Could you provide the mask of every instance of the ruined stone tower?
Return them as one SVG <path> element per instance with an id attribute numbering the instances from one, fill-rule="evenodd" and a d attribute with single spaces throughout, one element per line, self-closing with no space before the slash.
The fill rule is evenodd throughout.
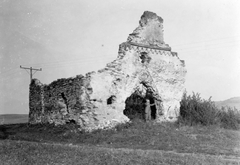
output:
<path id="1" fill-rule="evenodd" d="M 155 104 L 155 115 L 154 119 L 158 122 L 163 121 L 175 121 L 179 115 L 180 101 L 184 90 L 184 86 L 186 70 L 184 65 L 184 61 L 180 60 L 176 52 L 171 52 L 170 46 L 164 43 L 163 34 L 163 19 L 154 13 L 146 11 L 141 17 L 139 25 L 128 37 L 126 42 L 120 44 L 117 59 L 106 65 L 106 67 L 96 72 L 92 72 L 88 73 L 84 76 L 80 75 L 72 78 L 62 79 L 57 80 L 48 85 L 41 84 L 39 80 L 34 79 L 30 85 L 30 102 L 29 123 L 47 123 L 64 124 L 68 122 L 73 122 L 88 130 L 112 126 L 118 123 L 129 121 L 129 118 L 123 113 L 126 106 L 126 100 L 134 93 L 143 98 L 150 96 Z"/>

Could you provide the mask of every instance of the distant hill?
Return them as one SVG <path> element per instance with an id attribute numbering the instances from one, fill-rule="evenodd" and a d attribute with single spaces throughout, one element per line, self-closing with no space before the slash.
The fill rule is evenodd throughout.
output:
<path id="1" fill-rule="evenodd" d="M 239 110 L 240 110 L 240 97 L 235 97 L 222 101 L 215 101 L 215 105 L 220 108 L 223 106 L 224 107 L 230 107 L 234 108 L 234 107 Z"/>
<path id="2" fill-rule="evenodd" d="M 0 115 L 0 125 L 5 124 L 10 124 L 23 123 L 27 123 L 28 121 L 28 114 L 3 114 L 5 115 Z"/>

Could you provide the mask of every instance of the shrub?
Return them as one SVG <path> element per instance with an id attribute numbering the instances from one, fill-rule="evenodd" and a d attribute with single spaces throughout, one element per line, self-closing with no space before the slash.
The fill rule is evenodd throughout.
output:
<path id="1" fill-rule="evenodd" d="M 194 125 L 194 124 L 209 125 L 216 124 L 217 122 L 216 118 L 218 114 L 217 113 L 217 109 L 213 102 L 212 102 L 210 97 L 209 100 L 205 100 L 200 97 L 200 94 L 197 93 L 196 95 L 194 92 L 192 96 L 187 96 L 187 93 L 185 92 L 180 103 L 180 120 L 185 123 L 187 124 Z"/>
<path id="2" fill-rule="evenodd" d="M 240 123 L 240 112 L 235 108 L 231 109 L 233 108 L 227 107 L 229 108 L 222 107 L 222 108 L 219 112 L 219 113 L 218 117 L 220 121 L 221 127 L 226 128 L 235 129 L 239 129 Z"/>
<path id="3" fill-rule="evenodd" d="M 199 93 L 194 94 L 196 93 L 193 92 L 192 96 L 190 95 L 188 96 L 186 92 L 185 92 L 180 103 L 180 116 L 177 123 L 181 124 L 194 125 L 198 124 L 206 126 L 213 125 L 219 125 L 224 128 L 237 129 L 239 129 L 240 121 L 240 113 L 235 109 L 228 108 L 226 111 L 223 107 L 221 110 L 216 107 L 213 101 L 211 101 L 211 97 L 207 100 L 205 100 L 201 98 Z"/>

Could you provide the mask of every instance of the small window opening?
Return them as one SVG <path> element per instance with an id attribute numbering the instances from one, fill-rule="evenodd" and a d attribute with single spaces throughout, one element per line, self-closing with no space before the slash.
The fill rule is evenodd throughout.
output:
<path id="1" fill-rule="evenodd" d="M 140 55 L 141 63 L 145 63 L 145 62 L 149 63 L 151 59 L 148 55 L 147 52 L 143 52 L 139 53 L 142 55 Z"/>
<path id="2" fill-rule="evenodd" d="M 63 100 L 66 105 L 67 109 L 68 114 L 69 113 L 68 106 L 67 98 L 66 98 L 64 93 L 62 91 L 61 96 Z"/>
<path id="3" fill-rule="evenodd" d="M 90 87 L 88 87 L 87 89 L 91 94 L 93 91 L 94 90 Z"/>
<path id="4" fill-rule="evenodd" d="M 110 96 L 107 100 L 107 105 L 109 105 L 115 102 L 116 98 L 116 97 L 117 96 L 114 95 Z"/>
<path id="5" fill-rule="evenodd" d="M 75 126 L 76 122 L 76 121 L 72 119 L 71 118 L 68 122 L 67 120 L 67 124 L 74 124 Z"/>

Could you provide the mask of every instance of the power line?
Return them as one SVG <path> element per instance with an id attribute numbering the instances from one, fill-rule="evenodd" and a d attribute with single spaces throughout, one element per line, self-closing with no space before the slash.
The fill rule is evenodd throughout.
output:
<path id="1" fill-rule="evenodd" d="M 215 49 L 228 49 L 230 47 L 235 47 L 239 45 L 238 43 L 237 45 L 233 43 L 233 44 L 226 45 L 222 46 L 216 46 L 218 45 L 213 46 L 209 46 L 205 45 L 207 46 L 202 46 L 202 48 L 200 47 L 194 47 L 187 49 L 183 48 L 179 48 L 175 51 L 180 52 L 190 52 L 203 51 L 203 50 L 205 51 Z"/>
<path id="2" fill-rule="evenodd" d="M 87 64 L 100 61 L 104 61 L 112 59 L 113 58 L 105 58 L 108 57 L 114 57 L 112 56 L 106 55 L 108 56 L 93 58 L 95 57 L 93 57 L 86 59 L 78 59 L 67 61 L 61 61 L 42 63 L 31 64 L 29 65 L 39 66 L 41 65 L 42 67 L 49 68 L 66 67 L 71 65 L 72 66 L 80 65 L 84 63 L 85 64 Z M 191 45 L 190 47 L 184 48 L 182 45 L 182 48 L 176 48 L 174 49 L 178 52 L 193 52 L 205 50 L 216 49 L 228 48 L 228 47 L 237 45 L 239 44 L 239 40 L 235 41 L 227 41 L 219 43 L 206 43 L 203 45 Z M 12 75 L 17 73 L 15 69 L 13 68 L 11 69 L 10 69 L 0 73 L 0 75 L 3 74 L 3 75 L 7 74 L 6 77 L 12 76 Z M 36 71 L 35 69 L 35 71 L 32 75 L 34 75 Z M 28 73 L 29 67 L 28 70 L 25 69 Z M 31 76 L 31 72 L 30 74 L 29 72 L 30 76 Z M 217 40 L 216 38 L 215 40 Z M 200 41 L 199 43 L 201 43 Z"/>
<path id="3" fill-rule="evenodd" d="M 30 65 L 34 65 L 36 68 L 36 66 L 40 66 L 40 65 L 46 68 L 55 68 L 59 67 L 68 66 L 72 65 L 73 66 L 81 64 L 86 64 L 86 65 L 90 63 L 97 62 L 95 61 L 100 61 L 111 60 L 111 58 L 88 58 L 90 59 L 81 60 L 79 59 L 67 61 L 61 61 L 46 63 L 39 63 L 36 65 L 32 64 Z M 14 74 L 18 73 L 19 72 L 15 69 L 17 68 L 13 68 L 11 69 L 10 69 L 4 72 L 1 72 L 0 75 L 4 75 L 4 77 L 8 77 Z M 30 74 L 30 73 L 27 69 L 26 72 Z"/>
<path id="4" fill-rule="evenodd" d="M 30 83 L 31 83 L 33 75 L 35 73 L 38 71 L 42 71 L 42 68 L 38 69 L 33 68 L 31 67 L 29 68 L 23 67 L 20 65 L 21 70 L 22 69 L 23 69 L 27 70 L 25 71 L 30 70 Z M 33 69 L 35 72 L 33 73 L 32 74 Z"/>
<path id="5" fill-rule="evenodd" d="M 78 59 L 80 58 L 69 60 L 65 61 L 67 60 L 59 61 L 51 62 L 37 63 L 25 64 L 28 65 L 32 65 L 36 66 L 49 65 L 62 63 L 77 62 L 83 63 L 85 62 L 92 61 L 103 60 L 107 60 L 112 58 L 105 58 L 107 57 L 115 57 L 111 55 L 109 56 L 109 55 L 107 56 L 101 57 L 95 58 L 97 57 L 92 57 L 85 59 Z"/>
<path id="6" fill-rule="evenodd" d="M 49 65 L 42 65 L 43 67 L 48 68 L 64 67 L 65 66 L 69 67 L 69 66 L 84 65 L 92 65 L 92 63 L 100 62 L 104 62 L 106 60 L 104 59 L 96 60 L 92 59 L 94 60 L 82 61 L 74 61 L 62 63 L 56 63 Z M 110 60 L 109 62 L 111 62 Z M 106 64 L 105 62 L 104 64 Z"/>
<path id="7" fill-rule="evenodd" d="M 236 35 L 236 36 L 221 38 L 217 38 L 210 40 L 208 40 L 197 42 L 186 43 L 182 44 L 172 45 L 170 46 L 176 46 L 189 45 L 201 43 L 212 42 L 210 41 L 224 40 L 225 39 L 226 40 L 227 39 L 236 38 L 240 37 L 240 35 Z"/>
<path id="8" fill-rule="evenodd" d="M 10 73 L 15 70 L 16 70 L 16 68 L 13 68 L 9 69 L 5 71 L 1 71 L 0 74 L 5 74 Z"/>
<path id="9" fill-rule="evenodd" d="M 209 40 L 201 42 L 197 42 L 189 44 L 180 44 L 183 46 L 178 45 L 169 45 L 177 51 L 183 49 L 183 51 L 188 51 L 194 49 L 198 49 L 203 50 L 202 47 L 204 47 L 204 49 L 213 49 L 210 47 L 215 46 L 213 47 L 218 47 L 223 48 L 219 45 L 226 44 L 235 44 L 239 43 L 239 40 L 233 41 L 227 41 L 219 43 L 209 43 L 206 41 L 221 40 L 219 39 L 212 39 L 214 40 Z M 86 63 L 94 61 L 103 60 L 107 60 L 112 58 L 105 58 L 108 57 L 114 57 L 111 55 L 112 56 L 107 55 L 109 56 L 104 56 L 104 58 L 100 57 L 97 58 L 95 57 L 88 58 L 83 60 L 84 59 L 75 59 L 67 61 L 66 60 L 62 61 L 51 62 L 43 63 L 33 63 L 29 65 L 39 66 L 54 67 L 56 66 L 54 65 L 60 66 L 58 65 L 64 64 L 81 63 Z M 195 43 L 204 43 L 204 45 L 194 45 L 192 44 L 197 44 Z M 188 46 L 185 48 L 179 48 L 184 46 Z M 229 38 L 233 38 L 231 37 L 226 37 Z M 209 47 L 211 48 L 208 48 Z"/>
<path id="10" fill-rule="evenodd" d="M 102 58 L 103 59 L 90 58 L 89 59 L 81 60 L 70 61 L 54 62 L 50 64 L 48 63 L 42 63 L 42 66 L 46 68 L 51 68 L 62 67 L 66 67 L 79 65 L 86 64 L 86 65 L 88 64 L 102 61 L 103 62 L 109 59 L 110 60 L 110 58 L 106 59 Z M 216 49 L 222 49 L 228 47 L 235 46 L 234 43 L 229 43 L 227 44 L 222 45 L 224 46 L 218 45 L 209 45 L 198 47 L 192 47 L 187 49 L 183 48 L 180 48 L 176 51 L 179 52 L 187 52 L 198 51 Z M 112 61 L 108 61 L 110 62 Z"/>
<path id="11" fill-rule="evenodd" d="M 175 49 L 185 49 L 185 50 L 197 48 L 205 47 L 205 49 L 207 49 L 213 47 L 217 47 L 215 46 L 219 47 L 217 46 L 221 47 L 221 45 L 229 45 L 240 44 L 240 40 L 236 40 L 238 41 L 233 41 L 218 43 L 206 43 L 199 45 L 200 44 L 196 45 L 192 45 L 190 46 L 186 45 L 185 47 L 183 46 L 179 47 L 175 46 L 177 47 L 174 46 Z M 174 47 L 172 46 L 171 46 L 172 48 Z"/>

